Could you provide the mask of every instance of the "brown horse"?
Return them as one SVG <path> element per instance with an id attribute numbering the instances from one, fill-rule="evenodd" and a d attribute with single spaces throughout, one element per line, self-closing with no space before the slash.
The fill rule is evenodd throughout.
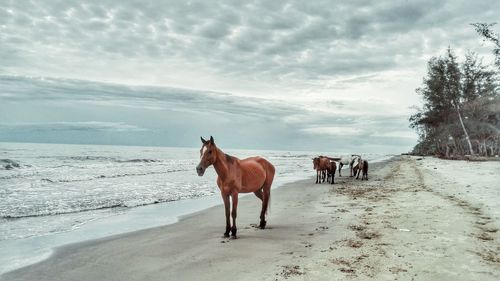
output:
<path id="1" fill-rule="evenodd" d="M 334 184 L 334 180 L 335 174 L 337 168 L 336 166 L 336 162 L 334 161 L 330 161 L 328 170 L 327 171 L 328 177 L 327 182 L 331 182 L 329 183 Z M 331 177 L 331 181 L 330 179 Z"/>
<path id="2" fill-rule="evenodd" d="M 269 204 L 271 187 L 275 173 L 275 169 L 273 165 L 262 157 L 252 157 L 241 160 L 225 153 L 215 145 L 212 135 L 208 141 L 201 138 L 203 144 L 200 150 L 200 156 L 201 160 L 196 169 L 199 176 L 202 176 L 208 166 L 213 165 L 217 175 L 217 184 L 220 190 L 224 202 L 226 219 L 226 229 L 223 237 L 228 237 L 231 230 L 231 236 L 235 239 L 237 230 L 236 225 L 238 198 L 238 193 L 248 193 L 253 192 L 262 202 L 262 207 L 260 215 L 260 228 L 264 229 L 266 225 L 265 215 Z M 230 196 L 232 201 L 232 209 L 231 213 L 232 219 L 232 228 L 230 222 Z"/>
<path id="3" fill-rule="evenodd" d="M 316 171 L 317 172 L 316 183 L 317 184 L 325 181 L 326 175 L 327 170 L 329 169 L 329 165 L 330 161 L 327 157 L 321 156 L 313 158 L 313 167 Z"/>
<path id="4" fill-rule="evenodd" d="M 357 166 L 356 165 L 355 176 L 357 173 L 356 179 L 359 179 L 359 174 L 362 173 L 362 180 L 364 179 L 368 180 L 368 161 L 366 160 L 359 159 L 359 162 Z"/>

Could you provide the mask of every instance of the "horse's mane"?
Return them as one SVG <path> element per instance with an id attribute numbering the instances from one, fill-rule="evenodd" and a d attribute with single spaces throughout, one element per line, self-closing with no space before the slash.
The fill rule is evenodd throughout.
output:
<path id="1" fill-rule="evenodd" d="M 226 160 L 230 163 L 233 163 L 234 159 L 235 158 L 225 153 Z"/>

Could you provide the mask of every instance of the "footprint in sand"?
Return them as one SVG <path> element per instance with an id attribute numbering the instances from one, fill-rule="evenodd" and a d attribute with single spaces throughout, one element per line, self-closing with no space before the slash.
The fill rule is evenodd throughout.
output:
<path id="1" fill-rule="evenodd" d="M 311 248 L 312 246 L 312 244 L 308 242 L 301 242 L 301 244 L 305 245 L 303 246 L 307 248 Z"/>

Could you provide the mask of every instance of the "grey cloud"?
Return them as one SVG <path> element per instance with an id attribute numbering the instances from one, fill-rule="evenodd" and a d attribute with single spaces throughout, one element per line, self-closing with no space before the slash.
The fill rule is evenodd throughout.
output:
<path id="1" fill-rule="evenodd" d="M 353 137 L 323 133 L 317 134 L 314 128 L 359 127 L 363 136 L 380 143 L 384 141 L 404 145 L 409 143 L 408 139 L 389 132 L 402 132 L 406 126 L 406 117 L 389 113 L 391 108 L 377 103 L 383 110 L 364 119 L 355 114 L 344 114 L 349 110 L 355 110 L 354 102 L 334 99 L 338 91 L 347 96 L 352 85 L 382 84 L 388 80 L 385 70 L 394 73 L 410 69 L 411 75 L 425 70 L 425 61 L 448 46 L 462 48 L 480 45 L 480 40 L 468 23 L 480 21 L 491 22 L 499 20 L 500 2 L 490 1 L 283 1 L 111 1 L 11 1 L 0 7 L 0 102 L 2 120 L 30 122 L 52 123 L 57 122 L 97 122 L 120 123 L 148 129 L 149 141 L 161 143 L 161 137 L 170 144 L 178 144 L 173 136 L 164 131 L 185 132 L 184 140 L 209 126 L 236 144 L 252 137 L 250 132 L 266 137 L 269 143 L 289 139 L 288 147 L 301 147 L 305 141 L 318 148 L 335 140 L 348 147 Z M 277 100 L 259 86 L 267 87 L 275 92 L 295 94 L 305 92 L 328 91 L 333 98 L 316 100 L 327 108 L 326 112 Z M 219 91 L 199 91 L 162 87 L 140 87 L 84 82 L 80 80 L 144 83 L 171 84 L 186 88 L 210 89 Z M 231 93 L 231 87 L 251 91 L 262 98 L 240 98 L 220 92 L 220 88 Z M 242 135 L 236 137 L 216 125 L 221 123 Z M 26 78 L 22 76 L 76 78 L 81 80 Z M 24 116 L 13 108 L 30 112 L 31 116 Z M 403 95 L 414 95 L 414 89 L 409 87 Z M 244 127 L 248 127 L 248 134 L 237 131 Z M 131 133 L 128 142 L 138 142 Z M 77 137 L 67 135 L 67 141 L 73 141 Z M 15 135 L 19 140 L 29 135 Z M 190 124 L 187 130 L 182 124 Z"/>
<path id="2" fill-rule="evenodd" d="M 352 114 L 329 112 L 272 99 L 247 97 L 243 98 L 223 93 L 160 87 L 127 86 L 66 79 L 56 79 L 0 76 L 0 84 L 4 90 L 0 95 L 3 102 L 0 106 L 0 141 L 31 141 L 83 143 L 98 143 L 184 146 L 189 145 L 198 145 L 198 134 L 211 134 L 218 137 L 225 145 L 235 148 L 253 148 L 319 150 L 332 145 L 347 150 L 354 149 L 359 137 L 367 138 L 374 144 L 399 144 L 389 147 L 389 151 L 408 150 L 414 140 L 390 134 L 406 127 L 406 117 L 395 115 L 373 115 L 359 116 L 355 110 Z M 332 107 L 348 109 L 358 105 L 332 101 Z M 350 134 L 354 129 L 357 134 Z"/>
<path id="3" fill-rule="evenodd" d="M 302 1 L 256 1 L 251 3 L 234 1 L 191 1 L 134 1 L 130 2 L 106 1 L 91 1 L 83 3 L 71 1 L 32 2 L 14 1 L 0 9 L 0 21 L 3 26 L 1 54 L 15 49 L 22 51 L 13 54 L 20 61 L 8 60 L 6 68 L 32 67 L 42 73 L 46 70 L 41 62 L 49 60 L 57 65 L 57 59 L 43 53 L 44 48 L 59 48 L 60 60 L 70 60 L 74 57 L 99 56 L 104 60 L 114 60 L 117 55 L 123 60 L 138 59 L 162 60 L 176 58 L 202 61 L 218 73 L 239 76 L 251 75 L 269 80 L 288 75 L 307 80 L 319 76 L 338 76 L 374 72 L 389 69 L 402 62 L 394 62 L 394 55 L 409 56 L 409 48 L 402 48 L 400 39 L 413 31 L 417 37 L 432 28 L 447 32 L 461 22 L 466 29 L 469 22 L 479 20 L 491 20 L 494 16 L 486 14 L 480 18 L 467 10 L 476 7 L 473 12 L 479 12 L 479 8 L 487 6 L 489 10 L 499 10 L 499 3 L 480 2 L 476 5 L 459 2 L 426 1 L 384 1 L 354 1 L 346 2 L 316 1 L 307 3 Z M 38 51 L 32 65 L 21 59 L 25 52 Z M 412 57 L 420 55 L 426 50 L 417 44 L 411 50 Z M 309 52 L 310 60 L 296 61 L 305 50 Z M 32 45 L 33 41 L 42 43 L 41 47 Z M 450 42 L 441 42 L 442 46 L 447 46 Z M 470 36 L 476 36 L 471 28 Z M 241 30 L 235 35 L 234 30 Z M 276 56 L 283 58 L 276 61 Z M 159 63 L 148 61 L 154 65 Z"/>

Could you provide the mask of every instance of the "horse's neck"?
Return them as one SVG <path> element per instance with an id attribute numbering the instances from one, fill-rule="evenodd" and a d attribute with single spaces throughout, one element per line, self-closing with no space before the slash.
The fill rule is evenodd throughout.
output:
<path id="1" fill-rule="evenodd" d="M 217 152 L 216 161 L 213 165 L 216 172 L 221 180 L 223 180 L 228 177 L 229 174 L 232 167 L 227 162 L 225 155 L 225 154 L 221 149 L 217 148 Z"/>

